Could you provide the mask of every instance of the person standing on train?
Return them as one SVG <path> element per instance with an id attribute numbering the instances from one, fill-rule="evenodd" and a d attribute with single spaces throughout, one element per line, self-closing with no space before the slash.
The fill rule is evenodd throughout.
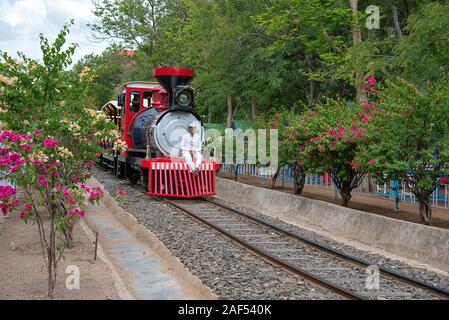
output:
<path id="1" fill-rule="evenodd" d="M 202 153 L 202 140 L 200 135 L 197 131 L 197 125 L 193 122 L 188 126 L 187 133 L 182 137 L 181 144 L 182 155 L 186 162 L 189 167 L 190 171 L 194 176 L 198 175 L 203 161 Z"/>

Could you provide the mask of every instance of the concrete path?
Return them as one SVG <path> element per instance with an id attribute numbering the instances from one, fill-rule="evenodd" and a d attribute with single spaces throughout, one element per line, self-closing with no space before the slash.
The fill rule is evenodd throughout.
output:
<path id="1" fill-rule="evenodd" d="M 192 299 L 188 295 L 184 293 L 180 284 L 169 274 L 167 269 L 161 261 L 150 248 L 138 240 L 116 219 L 105 205 L 101 205 L 90 208 L 87 213 L 85 219 L 92 231 L 99 233 L 99 241 L 104 252 L 112 262 L 116 270 L 130 292 L 136 299 L 151 300 L 161 300 Z"/>

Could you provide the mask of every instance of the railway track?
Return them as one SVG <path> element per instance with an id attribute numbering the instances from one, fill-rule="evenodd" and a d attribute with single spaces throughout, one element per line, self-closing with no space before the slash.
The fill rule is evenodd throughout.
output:
<path id="1" fill-rule="evenodd" d="M 209 199 L 203 200 L 172 200 L 160 198 L 160 200 L 177 209 L 210 228 L 215 230 L 235 243 L 270 263 L 291 273 L 298 275 L 319 286 L 326 288 L 347 299 L 363 300 L 372 299 L 449 299 L 449 290 L 431 285 L 408 277 L 387 269 L 370 266 L 369 262 L 357 258 L 335 250 L 329 247 L 294 234 L 235 209 Z M 367 287 L 368 267 L 375 272 L 379 272 L 378 282 L 380 287 L 376 288 L 374 280 L 372 287 Z M 375 280 L 375 273 L 370 278 Z"/>

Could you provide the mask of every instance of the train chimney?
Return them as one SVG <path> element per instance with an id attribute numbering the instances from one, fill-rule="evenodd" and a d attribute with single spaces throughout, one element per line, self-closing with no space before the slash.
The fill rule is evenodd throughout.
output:
<path id="1" fill-rule="evenodd" d="M 183 108 L 189 107 L 193 107 L 193 92 L 191 97 L 192 101 L 186 105 L 181 105 L 188 101 L 184 99 L 182 104 L 176 98 L 178 93 L 182 91 L 187 91 L 191 92 L 191 89 L 189 89 L 189 84 L 195 75 L 194 71 L 189 69 L 167 68 L 158 68 L 153 70 L 153 75 L 156 79 L 163 87 L 167 92 L 169 96 L 169 109 L 180 107 Z"/>

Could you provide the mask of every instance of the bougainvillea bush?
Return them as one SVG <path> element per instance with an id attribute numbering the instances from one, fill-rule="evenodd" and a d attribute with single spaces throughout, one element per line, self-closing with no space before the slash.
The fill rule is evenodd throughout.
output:
<path id="1" fill-rule="evenodd" d="M 31 134 L 16 134 L 10 131 L 1 130 L 0 135 L 0 142 L 3 146 L 0 150 L 0 169 L 2 173 L 2 179 L 8 179 L 15 182 L 20 188 L 22 202 L 15 196 L 17 192 L 13 187 L 9 186 L 0 187 L 1 211 L 6 214 L 14 209 L 18 210 L 21 219 L 27 222 L 31 221 L 35 223 L 38 229 L 49 277 L 48 288 L 49 297 L 52 297 L 57 275 L 57 264 L 62 257 L 64 250 L 67 246 L 66 231 L 79 219 L 84 217 L 86 202 L 92 204 L 98 203 L 104 192 L 98 188 L 90 188 L 82 184 L 78 184 L 68 181 L 63 174 L 70 172 L 71 164 L 67 152 L 61 152 L 60 142 L 45 135 L 44 130 L 37 130 Z M 74 174 L 74 180 L 82 179 Z M 51 220 L 47 224 L 43 221 Z"/>
<path id="2" fill-rule="evenodd" d="M 360 185 L 373 163 L 372 158 L 365 162 L 358 161 L 360 151 L 369 143 L 367 135 L 367 125 L 375 116 L 377 112 L 377 102 L 373 100 L 377 91 L 375 78 L 370 76 L 365 88 L 371 102 L 351 105 L 341 99 L 326 99 L 314 110 L 309 111 L 296 121 L 293 133 L 297 138 L 297 142 L 294 146 L 298 155 L 298 161 L 310 172 L 323 174 L 330 173 L 332 179 L 342 198 L 342 204 L 347 207 L 351 198 L 351 192 Z"/>
<path id="3" fill-rule="evenodd" d="M 84 215 L 83 203 L 100 201 L 102 190 L 89 188 L 83 184 L 90 176 L 90 171 L 99 152 L 101 152 L 100 143 L 103 139 L 114 140 L 118 146 L 117 133 L 102 113 L 95 111 L 95 102 L 88 100 L 87 89 L 94 76 L 94 72 L 86 67 L 79 75 L 68 70 L 76 45 L 63 49 L 71 23 L 66 24 L 53 43 L 49 44 L 47 39 L 41 35 L 42 62 L 30 59 L 19 53 L 20 60 L 13 59 L 5 53 L 0 68 L 0 120 L 4 130 L 0 132 L 2 178 L 7 179 L 17 185 L 18 191 L 11 187 L 2 187 L 0 191 L 0 204 L 4 214 L 14 208 L 25 222 L 33 221 L 38 229 L 49 277 L 48 295 L 52 297 L 56 279 L 57 264 L 65 248 L 71 246 L 73 227 L 76 221 Z M 25 203 L 20 204 L 16 195 L 19 191 Z"/>
<path id="4" fill-rule="evenodd" d="M 403 79 L 397 79 L 393 81 L 386 81 L 383 89 L 379 91 L 376 116 L 368 122 L 366 135 L 370 142 L 361 150 L 357 161 L 363 164 L 369 162 L 371 171 L 380 173 L 388 178 L 394 178 L 404 181 L 410 190 L 416 197 L 419 203 L 419 210 L 422 222 L 426 224 L 430 224 L 432 210 L 430 203 L 430 197 L 440 182 L 440 178 L 449 174 L 449 76 L 443 72 L 439 80 L 428 82 L 423 86 L 419 87 Z"/>

